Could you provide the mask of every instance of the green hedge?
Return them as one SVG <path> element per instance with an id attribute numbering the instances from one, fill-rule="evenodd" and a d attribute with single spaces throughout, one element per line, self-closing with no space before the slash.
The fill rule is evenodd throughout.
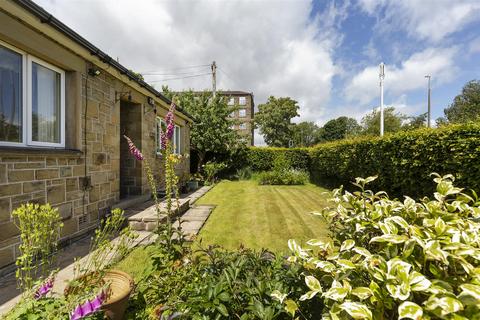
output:
<path id="1" fill-rule="evenodd" d="M 316 146 L 312 148 L 263 148 L 253 147 L 248 149 L 245 159 L 239 160 L 255 171 L 267 171 L 272 169 L 275 160 L 278 155 L 283 153 L 296 169 L 309 171 L 313 182 L 326 186 L 335 187 L 342 185 L 348 188 L 355 177 L 364 177 L 374 175 L 380 176 L 372 186 L 376 190 L 385 190 L 391 195 L 400 197 L 406 194 L 413 196 L 421 196 L 433 192 L 431 172 L 435 172 L 443 175 L 451 172 L 456 178 L 456 185 L 472 189 L 480 193 L 480 123 L 464 125 L 454 125 L 436 129 L 424 129 L 402 132 L 382 137 L 365 137 L 322 144 Z"/>
<path id="2" fill-rule="evenodd" d="M 285 158 L 289 161 L 294 169 L 308 171 L 310 162 L 309 151 L 307 148 L 288 148 L 254 147 L 249 147 L 246 157 L 246 165 L 255 171 L 265 171 L 272 170 L 276 158 L 281 154 L 285 154 Z"/>
<path id="3" fill-rule="evenodd" d="M 310 150 L 310 172 L 313 181 L 321 184 L 333 186 L 343 185 L 348 186 L 355 177 L 377 175 L 379 176 L 374 185 L 374 190 L 384 190 L 395 196 L 409 195 L 420 196 L 433 192 L 431 172 L 435 172 L 441 175 L 452 173 L 457 179 L 456 185 L 480 191 L 480 124 L 475 124 L 450 126 L 438 129 L 425 129 L 402 132 L 382 138 L 366 138 L 334 142 L 316 146 Z"/>

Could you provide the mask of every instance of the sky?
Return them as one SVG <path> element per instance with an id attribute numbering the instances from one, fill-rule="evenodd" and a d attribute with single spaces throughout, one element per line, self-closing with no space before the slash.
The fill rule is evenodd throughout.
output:
<path id="1" fill-rule="evenodd" d="M 408 116 L 418 115 L 427 111 L 427 75 L 431 75 L 432 97 L 432 119 L 439 118 L 467 81 L 480 78 L 480 0 L 345 0 L 341 1 L 265 0 L 170 0 L 34 0 L 40 5 L 85 38 L 132 70 L 145 74 L 145 80 L 160 90 L 164 84 L 175 90 L 194 89 L 210 89 L 212 84 L 209 65 L 215 60 L 218 67 L 217 89 L 253 91 L 256 106 L 267 101 L 269 96 L 290 97 L 297 101 L 300 107 L 300 115 L 294 122 L 313 121 L 319 125 L 339 116 L 349 116 L 359 120 L 379 105 L 378 64 L 385 62 L 385 104 Z M 262 144 L 262 137 L 256 132 L 255 143 Z"/>

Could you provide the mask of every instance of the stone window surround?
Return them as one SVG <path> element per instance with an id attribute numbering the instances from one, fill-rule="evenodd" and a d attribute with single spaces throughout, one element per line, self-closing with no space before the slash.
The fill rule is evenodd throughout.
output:
<path id="1" fill-rule="evenodd" d="M 52 148 L 65 148 L 65 77 L 66 79 L 65 71 L 18 48 L 0 40 L 0 46 L 4 47 L 22 56 L 22 108 L 22 141 L 24 142 L 18 143 L 14 142 L 0 141 L 0 148 L 7 147 L 16 147 L 28 149 L 37 147 L 38 148 L 42 148 L 47 147 Z M 47 68 L 60 74 L 61 78 L 60 91 L 60 112 L 61 116 L 60 121 L 60 143 L 53 143 L 32 141 L 31 133 L 32 121 L 31 103 L 32 97 L 31 83 L 32 81 L 32 64 L 35 63 Z"/>

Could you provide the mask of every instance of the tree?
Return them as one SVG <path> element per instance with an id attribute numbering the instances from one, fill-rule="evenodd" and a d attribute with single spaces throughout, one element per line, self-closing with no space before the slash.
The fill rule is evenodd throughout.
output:
<path id="1" fill-rule="evenodd" d="M 302 147 L 307 147 L 312 146 L 318 142 L 319 127 L 315 123 L 311 122 L 300 122 L 300 123 L 292 125 L 293 134 L 293 138 L 295 146 Z"/>
<path id="2" fill-rule="evenodd" d="M 424 113 L 417 116 L 413 116 L 409 117 L 408 116 L 409 122 L 403 125 L 402 128 L 405 130 L 412 130 L 421 128 L 426 126 L 427 118 L 427 113 Z"/>
<path id="3" fill-rule="evenodd" d="M 290 141 L 293 137 L 293 131 L 291 119 L 299 115 L 298 112 L 299 107 L 296 101 L 288 97 L 284 97 L 278 98 L 270 96 L 267 102 L 258 106 L 258 111 L 255 115 L 255 122 L 264 138 L 265 142 L 270 146 L 281 147 L 288 147 Z"/>
<path id="4" fill-rule="evenodd" d="M 480 81 L 476 80 L 472 80 L 467 83 L 463 88 L 461 94 L 456 96 L 452 104 L 444 110 L 446 118 L 449 123 L 461 123 L 478 120 L 480 119 Z"/>
<path id="5" fill-rule="evenodd" d="M 357 121 L 355 119 L 346 117 L 347 116 L 343 116 L 338 118 L 330 120 L 323 126 L 319 137 L 321 141 L 332 141 L 337 140 L 344 139 L 350 136 L 355 136 L 360 132 L 361 128 Z"/>
<path id="6" fill-rule="evenodd" d="M 232 127 L 232 120 L 228 117 L 237 106 L 228 106 L 226 97 L 218 95 L 213 99 L 212 92 L 206 91 L 200 94 L 195 94 L 191 91 L 187 91 L 180 93 L 173 93 L 165 86 L 163 90 L 164 95 L 172 100 L 180 106 L 194 118 L 194 122 L 191 128 L 190 137 L 190 143 L 191 149 L 197 153 L 198 157 L 197 170 L 200 171 L 206 159 L 207 153 L 222 154 L 233 152 L 244 145 L 244 141 Z"/>
<path id="7" fill-rule="evenodd" d="M 397 132 L 402 130 L 402 123 L 406 118 L 403 114 L 395 112 L 395 107 L 388 107 L 384 109 L 384 133 Z M 380 131 L 380 110 L 374 110 L 372 113 L 368 114 L 363 117 L 361 122 L 363 127 L 362 134 L 367 135 L 379 135 Z"/>

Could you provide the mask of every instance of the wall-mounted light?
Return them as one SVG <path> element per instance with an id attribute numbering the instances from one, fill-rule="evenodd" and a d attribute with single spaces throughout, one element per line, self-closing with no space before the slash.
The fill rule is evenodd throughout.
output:
<path id="1" fill-rule="evenodd" d="M 153 98 L 151 97 L 149 97 L 148 96 L 147 101 L 148 104 L 153 106 L 154 104 L 155 103 Z"/>
<path id="2" fill-rule="evenodd" d="M 100 73 L 100 70 L 94 67 L 88 69 L 88 74 L 93 77 L 100 75 L 101 71 Z"/>

